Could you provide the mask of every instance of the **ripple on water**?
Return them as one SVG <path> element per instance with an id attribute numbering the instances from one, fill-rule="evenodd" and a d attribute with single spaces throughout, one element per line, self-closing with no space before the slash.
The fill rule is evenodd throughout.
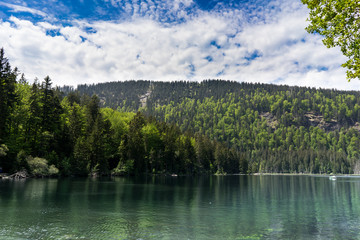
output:
<path id="1" fill-rule="evenodd" d="M 0 213 L 7 218 L 0 218 L 0 240 L 85 239 L 97 240 L 102 239 L 220 239 L 315 239 L 336 239 L 339 235 L 344 239 L 360 239 L 358 230 L 360 223 L 360 188 L 356 178 L 339 178 L 335 183 L 327 178 L 298 176 L 291 177 L 279 176 L 228 176 L 219 178 L 211 177 L 198 180 L 191 178 L 177 178 L 167 182 L 165 178 L 159 181 L 131 184 L 131 181 L 109 182 L 78 180 L 54 181 L 50 184 L 45 180 L 27 182 L 19 188 L 3 185 L 1 190 L 9 193 L 0 195 Z M 27 198 L 35 188 L 37 192 L 37 198 Z"/>

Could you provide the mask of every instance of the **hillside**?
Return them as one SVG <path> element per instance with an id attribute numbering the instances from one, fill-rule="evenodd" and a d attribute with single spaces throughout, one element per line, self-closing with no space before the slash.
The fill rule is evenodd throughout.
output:
<path id="1" fill-rule="evenodd" d="M 353 173 L 359 158 L 360 93 L 356 91 L 339 91 L 332 89 L 319 89 L 303 87 L 280 86 L 268 84 L 255 84 L 215 80 L 200 82 L 159 82 L 141 81 L 115 82 L 92 85 L 79 85 L 77 89 L 81 94 L 98 95 L 101 100 L 102 105 L 123 111 L 140 111 L 161 121 L 177 124 L 181 130 L 207 135 L 211 139 L 222 142 L 243 155 L 249 163 L 249 172 L 270 172 Z"/>
<path id="2" fill-rule="evenodd" d="M 218 141 L 212 141 L 202 134 L 198 134 L 182 131 L 174 124 L 167 124 L 143 113 L 121 112 L 108 108 L 100 108 L 100 103 L 104 104 L 109 101 L 95 95 L 90 96 L 69 91 L 66 97 L 57 89 L 53 88 L 51 79 L 48 75 L 41 83 L 36 80 L 30 85 L 22 74 L 20 78 L 16 68 L 12 69 L 3 49 L 0 50 L 0 170 L 9 173 L 22 171 L 12 176 L 25 176 L 29 174 L 37 177 L 61 175 L 111 175 L 174 174 L 189 175 L 223 173 L 247 173 L 247 161 L 237 150 L 229 148 Z M 136 107 L 140 97 L 146 107 L 147 99 L 151 94 L 148 82 L 137 83 L 135 88 L 131 89 L 132 82 L 125 84 L 125 91 L 108 96 L 112 97 L 122 95 L 125 105 Z"/>

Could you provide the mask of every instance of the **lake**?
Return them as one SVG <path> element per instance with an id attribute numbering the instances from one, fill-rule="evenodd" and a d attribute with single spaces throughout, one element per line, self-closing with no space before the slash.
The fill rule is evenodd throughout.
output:
<path id="1" fill-rule="evenodd" d="M 328 177 L 318 176 L 207 176 L 205 177 L 162 177 L 87 179 L 32 179 L 15 181 L 11 180 L 0 180 L 0 239 L 176 239 L 360 239 L 360 178 L 352 177 L 340 177 L 335 181 L 330 181 Z"/>

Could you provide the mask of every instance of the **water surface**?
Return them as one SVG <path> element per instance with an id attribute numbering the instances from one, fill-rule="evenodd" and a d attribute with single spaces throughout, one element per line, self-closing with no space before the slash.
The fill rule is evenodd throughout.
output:
<path id="1" fill-rule="evenodd" d="M 360 239 L 360 178 L 342 177 L 335 181 L 330 181 L 327 177 L 311 176 L 210 176 L 206 177 L 162 177 L 95 179 L 33 179 L 20 181 L 0 180 L 0 239 L 176 239 L 352 239 Z"/>

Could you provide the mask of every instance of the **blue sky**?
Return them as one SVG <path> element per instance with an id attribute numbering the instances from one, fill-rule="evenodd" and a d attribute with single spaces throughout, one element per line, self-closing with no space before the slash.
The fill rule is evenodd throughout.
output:
<path id="1" fill-rule="evenodd" d="M 78 84 L 139 79 L 168 81 L 185 80 L 198 81 L 206 79 L 219 79 L 341 89 L 360 90 L 359 81 L 347 82 L 345 71 L 340 65 L 346 60 L 338 49 L 328 49 L 324 47 L 320 36 L 308 34 L 305 30 L 308 11 L 300 0 L 209 0 L 36 0 L 0 0 L 0 42 L 13 66 L 17 66 L 31 82 L 37 76 L 40 80 L 49 74 L 56 85 L 74 85 Z"/>

